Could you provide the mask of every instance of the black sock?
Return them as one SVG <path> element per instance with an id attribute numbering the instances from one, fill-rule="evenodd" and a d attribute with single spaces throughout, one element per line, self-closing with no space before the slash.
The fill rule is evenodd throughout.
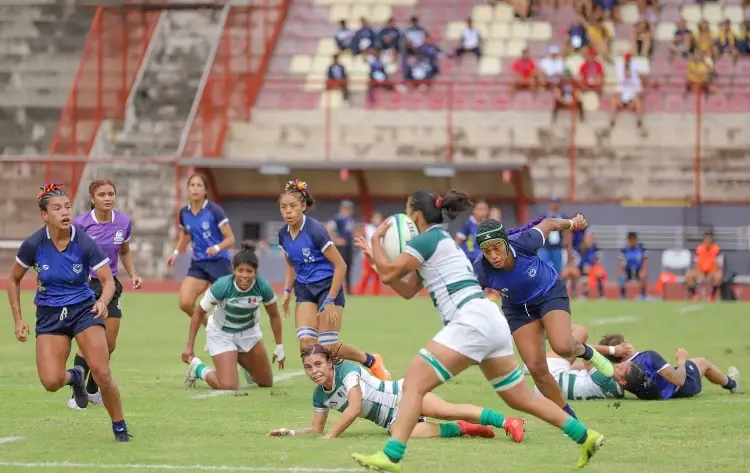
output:
<path id="1" fill-rule="evenodd" d="M 362 363 L 365 367 L 370 368 L 371 368 L 375 361 L 375 358 L 370 354 L 365 352 L 366 358 L 365 362 Z"/>
<path id="2" fill-rule="evenodd" d="M 84 370 L 84 378 L 88 375 L 89 371 L 89 367 L 86 361 L 83 357 L 78 354 L 76 354 L 74 358 L 74 366 L 81 366 Z"/>
<path id="3" fill-rule="evenodd" d="M 736 383 L 733 379 L 728 377 L 728 381 L 726 385 L 722 386 L 725 389 L 730 390 L 735 388 L 736 387 Z"/>
<path id="4" fill-rule="evenodd" d="M 583 344 L 585 348 L 585 352 L 577 357 L 586 360 L 591 360 L 591 359 L 594 355 L 593 349 L 588 345 L 587 344 Z"/>
<path id="5" fill-rule="evenodd" d="M 689 295 L 693 296 L 696 295 L 696 286 L 688 286 L 688 289 Z"/>
<path id="6" fill-rule="evenodd" d="M 718 292 L 720 286 L 713 285 L 711 295 L 713 297 L 715 297 L 717 292 Z"/>
<path id="7" fill-rule="evenodd" d="M 86 389 L 89 394 L 93 394 L 97 393 L 99 389 L 98 386 L 93 377 L 93 373 L 89 372 L 88 380 L 87 382 Z"/>

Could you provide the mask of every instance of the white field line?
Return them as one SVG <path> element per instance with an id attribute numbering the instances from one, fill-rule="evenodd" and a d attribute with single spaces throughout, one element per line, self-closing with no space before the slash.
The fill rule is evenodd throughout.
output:
<path id="1" fill-rule="evenodd" d="M 595 326 L 599 326 L 615 324 L 624 323 L 630 323 L 635 322 L 639 320 L 639 318 L 635 316 L 624 315 L 622 316 L 608 317 L 606 318 L 598 319 L 590 323 L 590 325 Z"/>
<path id="2" fill-rule="evenodd" d="M 696 305 L 689 305 L 678 309 L 677 312 L 681 314 L 700 311 L 704 308 L 704 304 L 700 304 Z"/>
<path id="3" fill-rule="evenodd" d="M 200 399 L 211 398 L 220 396 L 227 395 L 234 393 L 236 391 L 224 390 L 214 390 L 210 392 L 198 394 L 191 396 L 192 399 Z M 296 371 L 298 372 L 285 373 L 274 377 L 274 385 L 279 382 L 294 378 L 305 374 L 304 371 Z M 241 390 L 251 389 L 258 386 L 254 385 L 245 385 L 240 387 Z M 254 469 L 249 471 L 255 471 Z M 327 471 L 332 471 L 330 470 L 324 470 Z"/>
<path id="4" fill-rule="evenodd" d="M 11 436 L 9 437 L 0 437 L 0 444 L 8 443 L 11 442 L 20 441 L 24 439 L 24 437 L 20 436 Z"/>
<path id="5" fill-rule="evenodd" d="M 356 472 L 362 471 L 362 468 L 323 468 L 301 467 L 257 466 L 195 465 L 144 464 L 135 464 L 131 463 L 121 464 L 54 462 L 34 462 L 0 461 L 0 467 L 21 468 L 35 469 L 40 468 L 98 469 L 105 470 L 118 469 L 151 470 L 192 471 L 246 472 L 277 472 L 300 473 L 333 473 Z"/>

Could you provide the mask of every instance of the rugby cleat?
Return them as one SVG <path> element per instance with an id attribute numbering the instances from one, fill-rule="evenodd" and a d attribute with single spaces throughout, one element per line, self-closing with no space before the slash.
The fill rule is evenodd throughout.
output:
<path id="1" fill-rule="evenodd" d="M 102 398 L 101 393 L 102 392 L 98 391 L 97 392 L 92 394 L 90 392 L 88 395 L 89 402 L 97 406 L 101 406 L 104 404 Z"/>
<path id="2" fill-rule="evenodd" d="M 494 430 L 490 427 L 471 423 L 463 420 L 455 421 L 461 432 L 464 436 L 480 437 L 485 438 L 494 438 L 495 434 Z"/>
<path id="3" fill-rule="evenodd" d="M 517 443 L 521 443 L 525 436 L 525 421 L 520 418 L 506 417 L 503 427 L 506 433 L 506 435 L 511 437 L 513 441 Z"/>
<path id="4" fill-rule="evenodd" d="M 202 362 L 195 356 L 191 361 L 189 368 L 185 376 L 184 380 L 184 384 L 186 388 L 195 388 L 197 383 L 197 377 L 195 373 L 195 368 Z"/>
<path id="5" fill-rule="evenodd" d="M 740 392 L 740 373 L 738 369 L 734 366 L 730 366 L 727 371 L 727 376 L 736 382 L 736 386 L 729 391 L 735 394 Z"/>
<path id="6" fill-rule="evenodd" d="M 592 457 L 596 454 L 603 444 L 604 440 L 604 436 L 597 432 L 589 429 L 587 432 L 587 438 L 584 443 L 580 447 L 580 452 L 577 467 L 582 468 L 586 466 Z"/>
<path id="7" fill-rule="evenodd" d="M 593 353 L 592 357 L 589 361 L 600 373 L 606 377 L 612 377 L 614 374 L 614 367 L 610 361 L 605 357 L 597 351 L 592 349 Z"/>
<path id="8" fill-rule="evenodd" d="M 85 373 L 83 367 L 79 366 L 74 366 L 73 370 L 79 372 L 80 376 L 79 375 L 80 382 L 71 385 L 73 393 L 73 399 L 77 407 L 81 409 L 85 409 L 88 405 L 89 401 L 87 392 L 85 386 Z"/>
<path id="9" fill-rule="evenodd" d="M 374 362 L 370 368 L 371 373 L 376 377 L 382 381 L 391 381 L 391 375 L 385 366 L 384 361 L 381 355 L 377 354 L 373 354 Z"/>
<path id="10" fill-rule="evenodd" d="M 360 465 L 365 468 L 380 472 L 393 473 L 401 473 L 401 464 L 392 462 L 384 452 L 380 451 L 372 455 L 352 454 L 352 458 Z"/>
<path id="11" fill-rule="evenodd" d="M 133 436 L 126 430 L 123 431 L 114 433 L 116 443 L 128 443 L 132 442 Z"/>
<path id="12" fill-rule="evenodd" d="M 67 408 L 74 410 L 83 410 L 82 408 L 78 407 L 78 406 L 74 398 L 74 397 L 71 396 L 68 400 L 67 403 Z"/>

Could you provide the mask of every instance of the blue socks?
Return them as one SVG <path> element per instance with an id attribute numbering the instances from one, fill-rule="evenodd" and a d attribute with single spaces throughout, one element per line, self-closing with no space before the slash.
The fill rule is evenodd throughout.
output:
<path id="1" fill-rule="evenodd" d="M 581 355 L 578 356 L 578 357 L 588 361 L 588 360 L 592 360 L 591 359 L 594 355 L 593 349 L 588 345 L 586 344 L 582 344 L 585 348 L 585 352 Z"/>
<path id="2" fill-rule="evenodd" d="M 114 433 L 116 434 L 120 433 L 127 432 L 127 427 L 125 422 L 124 419 L 116 422 L 112 422 L 112 428 Z"/>
<path id="3" fill-rule="evenodd" d="M 77 385 L 82 383 L 83 381 L 80 371 L 72 368 L 67 370 L 67 371 L 70 375 L 70 381 L 66 384 L 72 386 Z"/>
<path id="4" fill-rule="evenodd" d="M 721 386 L 725 389 L 730 390 L 735 388 L 736 387 L 736 383 L 733 379 L 728 377 L 728 382 L 725 384 L 727 385 Z"/>
<path id="5" fill-rule="evenodd" d="M 563 410 L 572 417 L 577 420 L 578 419 L 576 414 L 575 413 L 569 405 L 570 404 L 566 404 L 562 409 Z"/>
<path id="6" fill-rule="evenodd" d="M 375 361 L 375 359 L 371 354 L 367 353 L 365 353 L 366 357 L 366 360 L 362 363 L 367 369 L 371 368 Z"/>

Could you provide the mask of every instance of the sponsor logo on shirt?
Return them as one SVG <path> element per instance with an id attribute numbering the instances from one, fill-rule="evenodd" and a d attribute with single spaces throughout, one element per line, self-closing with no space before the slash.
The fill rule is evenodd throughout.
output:
<path id="1" fill-rule="evenodd" d="M 124 242 L 124 238 L 122 230 L 118 230 L 115 235 L 114 238 L 114 243 L 118 244 L 122 244 Z"/>

